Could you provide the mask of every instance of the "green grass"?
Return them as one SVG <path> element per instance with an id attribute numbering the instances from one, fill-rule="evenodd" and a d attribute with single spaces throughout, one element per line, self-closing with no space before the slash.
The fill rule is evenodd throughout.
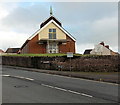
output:
<path id="1" fill-rule="evenodd" d="M 55 53 L 57 54 L 6 54 L 1 56 L 28 56 L 26 57 L 31 56 L 33 57 L 34 56 L 46 56 L 50 57 L 63 56 L 67 56 L 67 54 Z M 74 54 L 74 56 L 81 56 L 81 54 Z"/>
<path id="2" fill-rule="evenodd" d="M 46 56 L 50 57 L 63 56 L 67 56 L 67 54 L 59 53 L 52 54 L 54 53 L 50 54 L 5 54 L 0 56 L 25 56 L 27 57 L 32 56 L 30 57 L 38 56 L 42 56 L 40 57 L 44 56 L 48 57 Z M 87 57 L 87 56 L 89 57 L 92 56 L 90 57 L 95 56 L 102 56 L 100 55 L 86 55 L 78 54 L 74 54 L 74 56 L 80 56 Z"/>
<path id="3" fill-rule="evenodd" d="M 51 56 L 49 57 L 54 56 L 65 56 L 67 54 L 7 54 L 3 56 L 28 56 L 26 57 L 31 56 L 33 57 L 34 56 Z"/>

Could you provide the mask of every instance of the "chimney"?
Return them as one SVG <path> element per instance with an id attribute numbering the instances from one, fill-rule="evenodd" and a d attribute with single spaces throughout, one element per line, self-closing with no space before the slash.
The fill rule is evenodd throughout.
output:
<path id="1" fill-rule="evenodd" d="M 100 44 L 104 46 L 104 42 L 102 41 Z"/>
<path id="2" fill-rule="evenodd" d="M 109 49 L 109 45 L 104 46 Z"/>

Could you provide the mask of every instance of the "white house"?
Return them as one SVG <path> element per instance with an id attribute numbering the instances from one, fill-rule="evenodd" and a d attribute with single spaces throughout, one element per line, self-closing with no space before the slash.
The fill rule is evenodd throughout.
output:
<path id="1" fill-rule="evenodd" d="M 90 54 L 97 55 L 117 55 L 117 53 L 113 51 L 110 49 L 109 50 L 109 45 L 105 45 L 104 42 L 102 42 L 97 45 L 95 45 L 94 50 L 93 48 L 91 52 L 90 50 Z"/>

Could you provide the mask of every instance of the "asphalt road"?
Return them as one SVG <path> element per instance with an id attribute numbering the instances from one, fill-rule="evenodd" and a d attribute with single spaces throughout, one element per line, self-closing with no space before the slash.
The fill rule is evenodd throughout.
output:
<path id="1" fill-rule="evenodd" d="M 2 99 L 3 103 L 118 103 L 118 85 L 116 84 L 99 82 L 97 81 L 88 80 L 77 78 L 68 77 L 55 75 L 42 73 L 27 71 L 8 68 L 3 67 L 2 72 L 2 90 L 3 94 L 2 95 Z"/>

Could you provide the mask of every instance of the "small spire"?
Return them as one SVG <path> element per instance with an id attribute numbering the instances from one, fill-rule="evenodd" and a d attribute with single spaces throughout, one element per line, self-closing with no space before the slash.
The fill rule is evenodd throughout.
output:
<path id="1" fill-rule="evenodd" d="M 53 15 L 52 8 L 52 6 L 50 6 L 50 16 Z"/>

